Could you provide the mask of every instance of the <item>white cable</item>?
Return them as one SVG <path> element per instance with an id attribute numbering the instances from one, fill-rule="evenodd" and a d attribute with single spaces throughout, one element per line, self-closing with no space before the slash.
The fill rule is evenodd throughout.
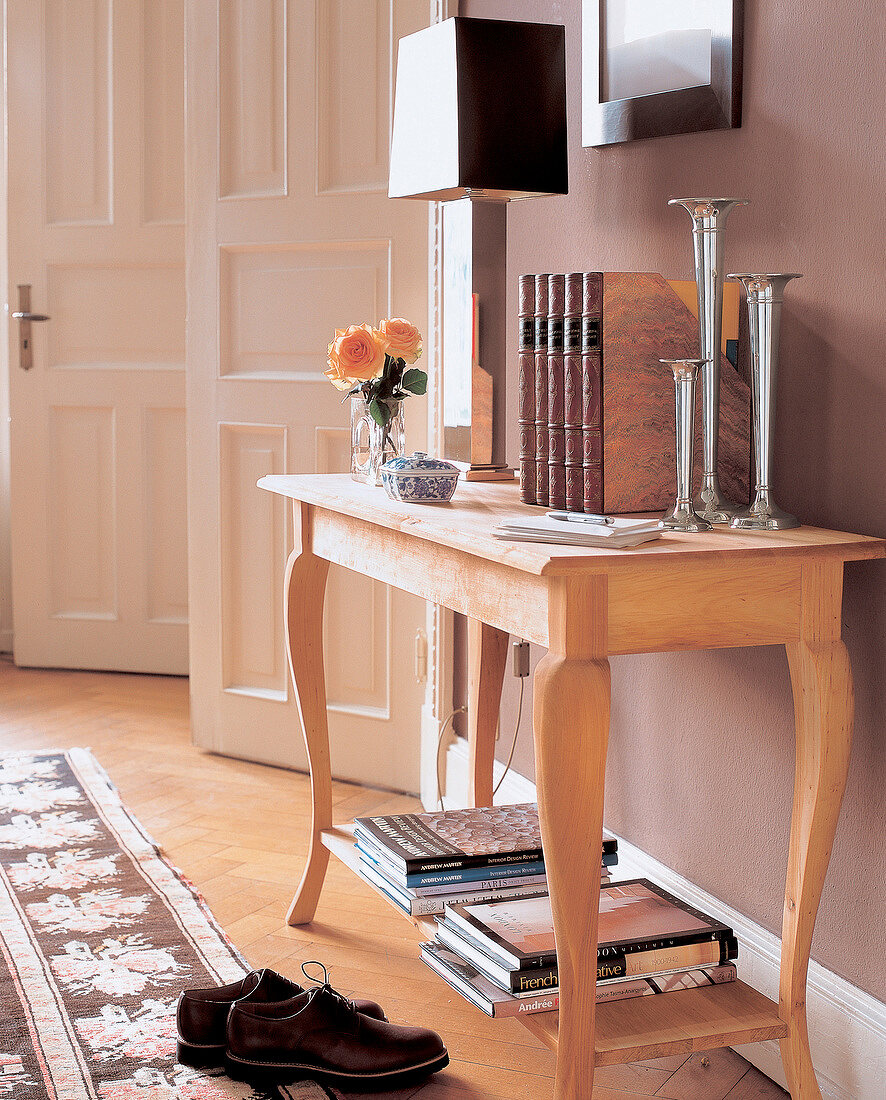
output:
<path id="1" fill-rule="evenodd" d="M 504 771 L 501 776 L 493 791 L 493 800 L 510 769 L 517 741 L 522 713 L 524 695 L 525 677 L 520 677 L 520 690 L 518 710 L 512 742 Z"/>
<path id="2" fill-rule="evenodd" d="M 456 715 L 460 713 L 466 713 L 468 709 L 464 706 L 459 706 L 451 711 L 441 725 L 437 743 L 435 764 L 437 793 L 437 801 L 440 811 L 444 811 L 441 777 L 440 774 L 440 751 L 447 728 L 452 722 Z"/>

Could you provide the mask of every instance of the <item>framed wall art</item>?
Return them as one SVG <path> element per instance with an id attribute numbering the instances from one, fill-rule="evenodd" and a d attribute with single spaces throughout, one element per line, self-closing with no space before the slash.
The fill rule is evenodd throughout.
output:
<path id="1" fill-rule="evenodd" d="M 736 127 L 741 123 L 743 0 L 583 0 L 582 144 L 588 148 L 643 138 Z"/>

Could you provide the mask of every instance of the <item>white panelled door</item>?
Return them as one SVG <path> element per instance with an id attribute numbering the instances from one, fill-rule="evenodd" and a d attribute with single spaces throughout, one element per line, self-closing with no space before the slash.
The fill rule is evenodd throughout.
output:
<path id="1" fill-rule="evenodd" d="M 187 672 L 187 621 L 184 374 L 183 0 L 6 0 L 9 311 L 19 309 L 18 284 L 31 286 L 31 310 L 51 318 L 32 325 L 28 348 L 22 348 L 20 322 L 9 320 L 14 651 L 17 664 L 177 673 Z"/>
<path id="2" fill-rule="evenodd" d="M 348 411 L 324 375 L 326 347 L 336 328 L 393 315 L 408 317 L 427 332 L 428 206 L 423 203 L 392 202 L 386 198 L 393 73 L 397 38 L 429 24 L 432 5 L 426 0 L 190 0 L 187 7 L 188 165 L 188 417 L 190 510 L 192 727 L 197 743 L 221 753 L 301 767 L 305 761 L 283 645 L 282 582 L 292 523 L 281 499 L 256 489 L 256 479 L 267 473 L 344 471 L 349 465 Z M 333 568 L 327 595 L 326 662 L 334 775 L 405 789 L 418 789 L 420 709 L 425 689 L 414 680 L 414 637 L 424 622 L 423 603 L 361 577 Z M 409 442 L 419 448 L 426 437 L 426 401 L 415 397 L 406 402 Z"/>

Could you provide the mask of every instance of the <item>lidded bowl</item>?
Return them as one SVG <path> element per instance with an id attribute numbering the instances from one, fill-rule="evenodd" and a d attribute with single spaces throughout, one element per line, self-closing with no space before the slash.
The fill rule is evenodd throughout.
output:
<path id="1" fill-rule="evenodd" d="M 454 494 L 459 474 L 458 468 L 447 461 L 431 457 L 423 452 L 415 452 L 411 455 L 395 458 L 384 464 L 381 469 L 382 483 L 388 496 L 392 499 L 408 503 L 437 503 L 448 502 Z"/>

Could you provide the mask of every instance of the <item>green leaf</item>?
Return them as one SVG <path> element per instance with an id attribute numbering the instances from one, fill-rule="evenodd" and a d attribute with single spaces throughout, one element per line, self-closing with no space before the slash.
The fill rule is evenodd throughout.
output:
<path id="1" fill-rule="evenodd" d="M 423 370 L 416 368 L 412 368 L 405 372 L 400 384 L 402 388 L 416 395 L 425 395 L 427 388 L 428 376 Z"/>
<path id="2" fill-rule="evenodd" d="M 373 398 L 369 405 L 369 412 L 375 422 L 381 427 L 385 427 L 393 415 L 393 411 L 388 404 L 380 401 L 376 398 Z"/>
<path id="3" fill-rule="evenodd" d="M 374 381 L 375 389 L 374 396 L 381 400 L 386 400 L 392 396 L 396 385 L 396 380 L 388 376 L 384 376 Z"/>

